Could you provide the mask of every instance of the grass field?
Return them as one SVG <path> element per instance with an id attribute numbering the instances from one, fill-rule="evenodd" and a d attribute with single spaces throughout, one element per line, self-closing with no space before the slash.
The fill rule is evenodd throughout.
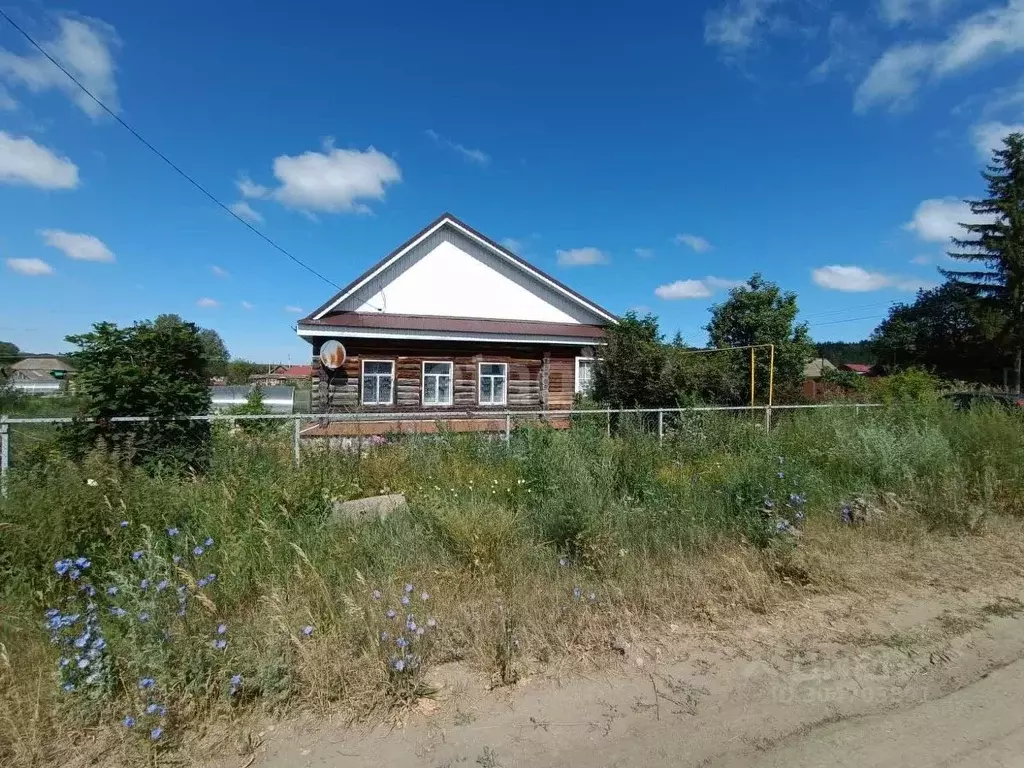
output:
<path id="1" fill-rule="evenodd" d="M 212 469 L 204 477 L 158 477 L 120 468 L 100 454 L 77 466 L 40 451 L 34 466 L 12 474 L 9 498 L 0 505 L 0 764 L 61 764 L 75 751 L 133 759 L 168 757 L 210 723 L 232 724 L 254 714 L 340 711 L 354 718 L 383 715 L 431 693 L 430 669 L 460 659 L 502 686 L 541 669 L 596 664 L 611 638 L 649 631 L 670 619 L 705 622 L 731 610 L 764 612 L 795 594 L 864 589 L 879 579 L 922 579 L 935 565 L 928 552 L 954 552 L 958 541 L 990 541 L 994 559 L 1018 551 L 1024 496 L 1024 421 L 1002 409 L 958 413 L 922 404 L 855 413 L 842 410 L 787 414 L 767 436 L 759 423 L 732 415 L 689 414 L 662 444 L 626 423 L 609 439 L 602 424 L 561 432 L 537 428 L 516 430 L 510 443 L 455 434 L 374 447 L 362 456 L 312 452 L 293 469 L 287 441 L 218 434 Z M 410 508 L 379 522 L 326 525 L 331 501 L 388 492 L 406 493 Z"/>

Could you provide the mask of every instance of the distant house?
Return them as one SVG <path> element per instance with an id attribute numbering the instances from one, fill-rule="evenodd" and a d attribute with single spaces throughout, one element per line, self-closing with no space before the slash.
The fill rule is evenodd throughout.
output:
<path id="1" fill-rule="evenodd" d="M 877 366 L 869 364 L 853 363 L 844 363 L 839 366 L 839 369 L 857 374 L 858 375 L 873 376 L 878 374 Z"/>
<path id="2" fill-rule="evenodd" d="M 309 365 L 278 365 L 266 373 L 250 375 L 250 383 L 264 387 L 274 387 L 311 381 L 313 374 L 313 367 Z"/>
<path id="3" fill-rule="evenodd" d="M 59 358 L 38 356 L 25 358 L 9 367 L 9 387 L 25 394 L 59 394 L 67 390 L 69 380 L 75 371 L 71 365 Z"/>
<path id="4" fill-rule="evenodd" d="M 822 379 L 826 372 L 836 370 L 836 366 L 825 358 L 815 358 L 805 364 L 804 368 L 802 390 L 805 397 L 812 400 L 820 397 L 832 388 Z"/>
<path id="5" fill-rule="evenodd" d="M 313 412 L 426 412 L 443 421 L 445 411 L 472 411 L 480 417 L 472 422 L 454 420 L 447 424 L 451 429 L 492 430 L 505 419 L 486 418 L 486 411 L 571 409 L 575 395 L 590 388 L 597 348 L 605 342 L 605 328 L 618 322 L 616 316 L 448 213 L 443 215 L 389 254 L 298 323 L 297 334 L 312 345 L 314 382 Z M 318 360 L 321 346 L 331 339 L 343 344 L 345 359 L 336 369 L 325 369 Z M 366 428 L 391 432 L 399 422 L 383 420 Z M 330 434 L 349 434 L 354 424 L 332 423 Z"/>

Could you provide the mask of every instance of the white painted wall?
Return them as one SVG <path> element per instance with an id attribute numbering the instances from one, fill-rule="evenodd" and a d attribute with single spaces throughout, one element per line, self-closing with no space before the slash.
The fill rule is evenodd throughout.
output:
<path id="1" fill-rule="evenodd" d="M 582 320 L 566 311 L 566 301 L 522 273 L 498 265 L 492 255 L 486 257 L 476 248 L 462 249 L 448 239 L 434 242 L 420 258 L 410 254 L 415 261 L 393 276 L 389 275 L 374 287 L 374 293 L 362 292 L 351 304 L 347 301 L 339 308 L 377 314 L 382 308 L 388 313 L 436 316 L 500 319 L 579 324 Z M 595 321 L 585 317 L 584 322 Z"/>

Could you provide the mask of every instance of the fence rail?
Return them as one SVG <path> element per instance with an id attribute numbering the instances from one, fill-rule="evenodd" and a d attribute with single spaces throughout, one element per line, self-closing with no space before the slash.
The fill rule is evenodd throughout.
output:
<path id="1" fill-rule="evenodd" d="M 175 417 L 118 416 L 103 420 L 112 423 L 139 423 L 159 421 L 175 421 L 234 422 L 250 420 L 255 421 L 291 421 L 293 460 L 297 466 L 301 459 L 302 423 L 314 426 L 330 423 L 421 422 L 430 423 L 477 419 L 491 421 L 505 419 L 504 433 L 507 440 L 510 436 L 514 419 L 523 417 L 556 418 L 584 416 L 605 416 L 610 435 L 613 414 L 656 414 L 659 441 L 664 439 L 666 414 L 717 412 L 745 412 L 763 414 L 765 431 L 771 430 L 773 412 L 818 409 L 852 408 L 856 410 L 880 407 L 880 404 L 850 403 L 746 406 L 702 406 L 671 408 L 524 410 L 448 411 L 431 413 L 417 412 L 357 412 L 322 414 L 269 414 L 247 415 L 211 414 Z M 83 421 L 94 424 L 102 419 L 79 419 L 75 417 L 13 417 L 0 414 L 0 495 L 7 496 L 7 479 L 10 467 L 11 425 L 57 425 Z"/>

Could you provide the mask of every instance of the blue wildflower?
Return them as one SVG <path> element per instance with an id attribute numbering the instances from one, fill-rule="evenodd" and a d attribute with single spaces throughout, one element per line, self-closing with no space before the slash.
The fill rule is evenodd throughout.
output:
<path id="1" fill-rule="evenodd" d="M 52 618 L 56 616 L 60 613 L 58 609 L 54 608 L 50 608 L 45 611 L 44 615 L 48 618 Z"/>
<path id="2" fill-rule="evenodd" d="M 211 537 L 207 537 L 204 542 L 204 546 L 208 548 L 212 547 L 214 544 L 214 539 Z"/>
<path id="3" fill-rule="evenodd" d="M 143 551 L 139 550 L 132 553 L 131 555 L 131 559 L 136 562 L 140 560 L 144 555 Z"/>
<path id="4" fill-rule="evenodd" d="M 310 637 L 314 631 L 314 627 L 310 625 L 306 625 L 308 626 L 303 627 L 301 631 L 305 637 Z"/>
<path id="5" fill-rule="evenodd" d="M 787 531 L 790 526 L 788 522 L 784 519 L 779 519 L 776 524 L 776 531 L 781 533 Z"/>
<path id="6" fill-rule="evenodd" d="M 215 649 L 220 650 L 225 650 L 227 643 L 227 641 L 223 639 L 215 639 L 211 644 Z"/>
<path id="7" fill-rule="evenodd" d="M 126 613 L 125 609 L 117 606 L 113 606 L 108 610 L 112 615 L 119 618 L 124 616 Z"/>
<path id="8" fill-rule="evenodd" d="M 144 623 L 149 620 L 150 616 L 148 612 L 143 611 L 139 613 L 138 618 L 139 622 Z"/>
<path id="9" fill-rule="evenodd" d="M 412 584 L 407 583 L 404 587 L 404 591 L 407 593 L 410 593 L 414 591 L 414 588 Z"/>
<path id="10" fill-rule="evenodd" d="M 62 669 L 66 667 L 70 664 L 70 660 L 64 657 L 60 657 L 58 666 Z"/>
<path id="11" fill-rule="evenodd" d="M 231 677 L 230 682 L 230 695 L 235 695 L 241 687 L 243 683 L 243 678 L 241 674 L 236 674 Z"/>
<path id="12" fill-rule="evenodd" d="M 853 514 L 852 505 L 849 503 L 844 503 L 840 510 L 841 522 L 845 524 L 853 524 Z"/>
<path id="13" fill-rule="evenodd" d="M 94 640 L 92 644 L 92 648 L 99 651 L 103 650 L 106 646 L 106 642 L 104 638 L 99 637 Z"/>
<path id="14" fill-rule="evenodd" d="M 163 733 L 163 728 L 158 726 L 152 730 L 150 735 L 151 739 L 155 741 L 160 739 Z"/>
<path id="15" fill-rule="evenodd" d="M 204 555 L 204 550 L 202 546 L 197 546 L 192 549 L 193 555 L 198 556 L 196 557 Z"/>
<path id="16" fill-rule="evenodd" d="M 374 601 L 378 601 L 382 599 L 382 594 L 380 590 L 373 590 L 372 594 L 372 598 Z"/>
<path id="17" fill-rule="evenodd" d="M 380 639 L 383 643 L 384 642 L 388 641 L 390 638 L 389 633 L 383 630 L 380 634 Z"/>
<path id="18" fill-rule="evenodd" d="M 790 506 L 797 507 L 803 506 L 806 502 L 806 496 L 802 494 L 795 493 L 791 493 L 789 497 L 789 502 Z"/>
<path id="19" fill-rule="evenodd" d="M 80 649 L 85 647 L 88 643 L 90 638 L 90 632 L 86 632 L 74 640 L 74 646 Z"/>
<path id="20" fill-rule="evenodd" d="M 71 569 L 68 574 L 69 578 L 72 580 L 77 580 L 81 576 L 79 569 Z"/>
<path id="21" fill-rule="evenodd" d="M 155 680 L 150 677 L 143 677 L 138 682 L 138 686 L 140 690 L 151 689 L 155 684 Z"/>
<path id="22" fill-rule="evenodd" d="M 417 625 L 415 621 L 410 619 L 407 622 L 406 626 L 409 631 L 414 632 L 417 630 Z"/>
<path id="23" fill-rule="evenodd" d="M 74 564 L 79 568 L 84 570 L 91 566 L 91 561 L 84 557 L 79 557 L 75 559 Z"/>
<path id="24" fill-rule="evenodd" d="M 405 638 L 400 636 L 396 640 L 396 646 L 403 649 L 409 646 L 409 642 Z"/>
<path id="25" fill-rule="evenodd" d="M 405 668 L 406 664 L 405 660 L 400 658 L 394 658 L 391 663 L 393 669 L 397 672 L 403 672 Z"/>
<path id="26" fill-rule="evenodd" d="M 179 564 L 181 560 L 181 556 L 175 553 L 172 557 L 172 561 L 175 565 Z"/>
<path id="27" fill-rule="evenodd" d="M 77 667 L 80 669 L 84 669 L 88 667 L 89 663 L 89 659 L 85 658 L 80 658 L 77 663 Z"/>
<path id="28" fill-rule="evenodd" d="M 117 586 L 111 586 L 106 589 L 106 593 L 111 596 L 114 596 L 118 594 L 119 590 Z"/>
<path id="29" fill-rule="evenodd" d="M 410 601 L 410 599 L 407 595 L 403 595 L 400 599 L 401 604 L 404 605 L 409 605 Z"/>
<path id="30" fill-rule="evenodd" d="M 219 635 L 225 634 L 228 628 L 226 624 L 222 623 L 217 626 L 216 633 Z"/>
<path id="31" fill-rule="evenodd" d="M 119 524 L 120 528 L 125 528 L 129 526 L 129 521 L 127 520 L 122 520 Z"/>
<path id="32" fill-rule="evenodd" d="M 384 614 L 387 619 L 393 619 L 396 617 L 397 613 L 394 608 L 389 608 Z"/>
<path id="33" fill-rule="evenodd" d="M 55 562 L 55 571 L 59 576 L 63 576 L 70 570 L 71 566 L 71 561 L 65 559 Z"/>
<path id="34" fill-rule="evenodd" d="M 80 588 L 80 590 L 86 593 L 89 597 L 93 597 L 96 595 L 96 591 L 93 585 L 89 584 L 83 584 Z"/>
<path id="35" fill-rule="evenodd" d="M 780 472 L 776 473 L 776 477 L 779 479 L 784 479 L 784 474 L 782 471 L 778 471 Z"/>
<path id="36" fill-rule="evenodd" d="M 560 567 L 566 567 L 568 564 L 568 559 L 563 557 L 559 559 L 558 563 Z"/>
<path id="37" fill-rule="evenodd" d="M 429 600 L 430 594 L 425 591 L 421 593 L 421 600 L 425 602 Z"/>
<path id="38" fill-rule="evenodd" d="M 140 590 L 144 591 L 148 590 L 151 581 L 147 578 L 143 578 L 139 584 Z"/>
<path id="39" fill-rule="evenodd" d="M 157 591 L 162 591 L 166 589 L 169 585 L 169 580 L 164 579 L 159 582 L 156 586 Z"/>
<path id="40" fill-rule="evenodd" d="M 136 723 L 136 718 L 130 715 L 126 715 L 122 721 L 122 725 L 126 728 L 132 728 Z"/>
<path id="41" fill-rule="evenodd" d="M 146 708 L 145 712 L 149 715 L 156 715 L 161 717 L 166 716 L 167 712 L 166 706 L 154 703 L 150 703 Z"/>
<path id="42" fill-rule="evenodd" d="M 177 527 L 171 527 L 167 529 L 167 533 L 169 537 L 175 537 L 178 535 L 179 531 Z"/>
<path id="43" fill-rule="evenodd" d="M 763 503 L 764 508 L 771 510 L 774 506 L 774 503 L 769 496 L 765 496 Z"/>
<path id="44" fill-rule="evenodd" d="M 75 685 L 72 683 L 67 683 L 62 686 L 62 689 L 66 692 L 71 692 L 75 690 Z"/>

